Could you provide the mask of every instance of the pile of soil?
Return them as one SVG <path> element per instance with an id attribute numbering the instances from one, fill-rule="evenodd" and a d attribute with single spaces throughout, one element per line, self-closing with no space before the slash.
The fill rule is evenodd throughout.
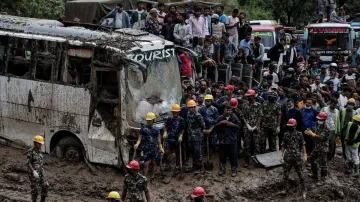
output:
<path id="1" fill-rule="evenodd" d="M 296 173 L 293 171 L 291 175 L 291 190 L 289 196 L 283 196 L 278 193 L 283 190 L 282 173 L 282 168 L 280 167 L 267 170 L 253 166 L 249 169 L 245 169 L 241 167 L 237 177 L 232 179 L 230 169 L 223 178 L 218 176 L 217 161 L 217 157 L 213 157 L 215 167 L 213 171 L 205 171 L 201 174 L 186 173 L 184 179 L 179 181 L 177 177 L 172 177 L 172 172 L 165 173 L 167 179 L 171 181 L 167 184 L 163 183 L 159 174 L 149 185 L 152 201 L 161 202 L 181 202 L 190 201 L 188 198 L 195 186 L 200 186 L 204 187 L 208 195 L 207 202 L 221 202 L 225 201 L 229 202 L 250 201 L 304 201 L 300 192 L 300 187 Z M 71 163 L 45 154 L 45 170 L 50 184 L 48 201 L 84 201 L 89 202 L 104 201 L 108 193 L 113 190 L 121 192 L 123 183 L 123 175 L 119 169 L 100 165 L 93 164 L 96 172 L 92 173 L 85 163 Z M 0 146 L 0 201 L 16 201 L 20 202 L 31 201 L 30 192 L 29 180 L 26 167 L 26 151 L 8 147 Z M 333 162 L 329 163 L 330 167 L 330 176 L 323 186 L 317 187 L 312 179 L 308 178 L 310 167 L 305 167 L 304 172 L 306 180 L 306 186 L 308 191 L 306 201 L 359 201 L 360 197 L 360 179 L 352 178 L 345 174 L 343 159 L 338 155 Z M 241 160 L 238 165 L 244 165 Z"/>

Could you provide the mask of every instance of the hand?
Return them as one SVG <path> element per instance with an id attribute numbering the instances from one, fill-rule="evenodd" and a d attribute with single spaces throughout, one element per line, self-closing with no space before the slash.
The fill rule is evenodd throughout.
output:
<path id="1" fill-rule="evenodd" d="M 310 129 L 307 129 L 303 132 L 307 135 L 310 135 L 309 130 L 310 132 Z"/>
<path id="2" fill-rule="evenodd" d="M 167 131 L 164 131 L 163 138 L 163 139 L 167 139 L 168 135 Z"/>
<path id="3" fill-rule="evenodd" d="M 178 143 L 179 141 L 181 144 L 183 136 L 182 134 L 181 134 L 178 139 Z"/>
<path id="4" fill-rule="evenodd" d="M 280 129 L 279 125 L 276 129 L 275 133 L 278 134 L 280 133 Z"/>
<path id="5" fill-rule="evenodd" d="M 283 152 L 280 152 L 280 162 L 283 163 Z"/>
<path id="6" fill-rule="evenodd" d="M 33 176 L 37 179 L 39 179 L 39 175 L 37 171 L 34 170 L 33 172 Z"/>
<path id="7" fill-rule="evenodd" d="M 307 153 L 304 153 L 304 158 L 303 156 L 304 160 L 303 158 L 304 162 L 307 162 Z"/>
<path id="8" fill-rule="evenodd" d="M 234 124 L 232 123 L 228 121 L 227 120 L 227 124 L 226 122 L 227 126 L 232 126 Z"/>
<path id="9" fill-rule="evenodd" d="M 254 126 L 251 131 L 254 132 L 252 131 L 258 130 L 258 127 L 256 126 Z"/>
<path id="10" fill-rule="evenodd" d="M 223 124 L 227 124 L 229 122 L 226 120 L 224 120 L 219 123 Z"/>
<path id="11" fill-rule="evenodd" d="M 159 145 L 159 149 L 162 154 L 164 154 L 164 150 L 162 145 L 160 143 Z"/>

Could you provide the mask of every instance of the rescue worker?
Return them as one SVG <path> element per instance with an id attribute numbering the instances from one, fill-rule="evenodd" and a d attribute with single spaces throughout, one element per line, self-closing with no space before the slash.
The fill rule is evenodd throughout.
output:
<path id="1" fill-rule="evenodd" d="M 348 168 L 347 173 L 350 173 L 349 174 L 353 172 L 353 168 L 355 168 L 355 172 L 352 176 L 358 176 L 360 175 L 359 170 L 359 155 L 358 150 L 360 143 L 360 134 L 359 136 L 360 130 L 360 126 L 359 128 L 360 120 L 360 115 L 355 115 L 352 122 L 349 122 L 346 127 L 344 127 L 343 131 L 345 147 L 346 157 L 346 163 Z"/>
<path id="2" fill-rule="evenodd" d="M 170 161 L 169 157 L 170 153 L 175 151 L 176 159 L 176 166 L 175 170 L 176 172 L 179 168 L 180 157 L 179 153 L 182 140 L 185 127 L 185 120 L 181 117 L 179 116 L 181 108 L 178 104 L 174 104 L 173 106 L 172 104 L 172 114 L 173 116 L 168 118 L 165 122 L 165 125 L 163 137 L 165 142 L 165 153 L 164 157 L 167 163 L 166 170 L 171 170 Z"/>
<path id="3" fill-rule="evenodd" d="M 317 127 L 316 127 L 314 132 L 308 129 L 303 132 L 307 135 L 311 136 L 315 139 L 316 143 L 316 144 L 315 148 L 311 154 L 310 159 L 312 173 L 311 177 L 317 180 L 318 181 L 317 186 L 323 185 L 323 184 L 328 173 L 327 162 L 327 154 L 329 151 L 329 139 L 331 134 L 329 129 L 326 123 L 324 122 L 328 119 L 328 114 L 325 112 L 320 112 L 318 116 L 316 117 L 317 119 Z"/>
<path id="4" fill-rule="evenodd" d="M 262 107 L 263 115 L 263 119 L 267 121 L 262 121 L 261 142 L 260 153 L 265 153 L 266 147 L 266 140 L 268 140 L 269 146 L 269 151 L 271 152 L 276 151 L 276 139 L 277 133 L 278 135 L 280 131 L 281 115 L 281 105 L 276 102 L 277 96 L 276 92 L 268 92 L 268 101 L 264 102 Z"/>
<path id="5" fill-rule="evenodd" d="M 204 200 L 206 193 L 204 189 L 205 188 L 199 187 L 195 187 L 192 194 L 191 195 L 191 201 L 196 202 L 204 202 Z"/>
<path id="6" fill-rule="evenodd" d="M 289 190 L 289 174 L 293 166 L 300 180 L 303 197 L 306 198 L 306 193 L 305 182 L 303 176 L 303 161 L 307 162 L 307 157 L 304 138 L 302 133 L 296 130 L 297 123 L 295 119 L 289 119 L 287 124 L 288 128 L 288 132 L 285 133 L 282 144 L 282 148 L 280 154 L 280 161 L 283 161 L 283 167 L 284 173 L 283 180 L 284 178 L 285 189 L 282 193 L 287 195 Z M 302 161 L 301 154 L 303 152 L 303 159 Z"/>
<path id="7" fill-rule="evenodd" d="M 345 126 L 346 128 L 347 123 L 351 122 L 356 113 L 356 112 L 354 109 L 356 105 L 356 101 L 352 98 L 350 98 L 347 103 L 347 107 L 341 110 L 340 121 L 340 125 L 341 131 Z M 342 138 L 341 144 L 342 142 L 343 152 L 343 156 L 346 161 L 346 156 L 344 140 Z M 333 154 L 335 154 L 335 147 L 333 150 Z M 340 135 L 339 133 L 338 135 Z"/>
<path id="8" fill-rule="evenodd" d="M 111 191 L 108 195 L 107 200 L 109 202 L 120 202 L 120 195 L 119 193 L 115 191 Z"/>
<path id="9" fill-rule="evenodd" d="M 144 175 L 147 176 L 149 167 L 150 162 L 152 166 L 152 175 L 151 179 L 155 178 L 156 168 L 156 161 L 158 157 L 159 151 L 163 154 L 164 150 L 161 143 L 160 134 L 160 130 L 154 126 L 153 127 L 156 116 L 153 112 L 149 112 L 146 116 L 147 125 L 143 125 L 141 128 L 139 137 L 137 142 L 134 147 L 136 151 L 142 141 L 143 141 L 142 149 L 144 158 Z"/>
<path id="10" fill-rule="evenodd" d="M 214 126 L 216 121 L 219 116 L 219 115 L 218 111 L 216 107 L 212 106 L 213 102 L 213 95 L 209 94 L 207 94 L 204 99 L 205 99 L 205 106 L 201 107 L 198 111 L 203 117 L 205 124 L 206 130 L 207 131 L 203 134 L 208 136 L 209 140 L 210 144 L 209 142 L 211 148 L 215 148 L 216 142 L 216 135 L 215 131 L 213 131 Z"/>
<path id="11" fill-rule="evenodd" d="M 196 173 L 200 173 L 202 168 L 202 147 L 203 133 L 207 133 L 205 129 L 205 123 L 201 115 L 197 112 L 196 111 L 196 102 L 193 100 L 191 100 L 187 102 L 187 107 L 189 110 L 187 116 L 186 124 L 187 124 L 188 135 L 192 159 L 193 165 L 192 170 Z"/>
<path id="12" fill-rule="evenodd" d="M 219 145 L 219 150 L 220 168 L 219 175 L 221 176 L 225 174 L 225 170 L 226 160 L 228 156 L 230 158 L 231 164 L 232 177 L 236 176 L 238 171 L 237 150 L 237 141 L 238 131 L 240 130 L 238 118 L 233 113 L 232 109 L 238 106 L 234 106 L 226 105 L 224 111 L 223 115 L 220 116 L 216 121 L 215 127 L 218 135 Z"/>
<path id="13" fill-rule="evenodd" d="M 224 105 L 228 104 L 230 100 L 230 99 L 234 97 L 233 93 L 235 89 L 233 85 L 229 85 L 224 88 L 225 94 L 225 95 L 219 98 L 216 102 L 215 104 L 214 102 L 214 106 L 216 106 L 219 111 L 219 114 L 222 114 L 224 107 Z"/>
<path id="14" fill-rule="evenodd" d="M 260 125 L 263 114 L 261 103 L 255 102 L 256 91 L 249 89 L 245 95 L 247 97 L 248 101 L 248 105 L 245 105 L 243 109 L 243 114 L 242 114 L 244 126 L 244 152 L 245 162 L 244 167 L 248 167 L 249 165 L 250 160 L 250 156 L 252 152 L 253 151 L 255 155 L 260 153 L 260 143 L 261 145 L 260 139 L 261 141 L 260 134 Z M 254 142 L 254 148 L 252 148 L 252 142 Z"/>
<path id="15" fill-rule="evenodd" d="M 147 178 L 139 173 L 140 167 L 140 165 L 138 161 L 134 160 L 130 162 L 125 166 L 130 170 L 129 174 L 126 174 L 124 180 L 124 184 L 122 193 L 121 197 L 121 201 L 132 202 L 145 202 L 144 197 L 143 197 L 145 192 L 145 197 L 147 202 L 150 202 L 150 194 L 147 185 L 148 181 Z"/>
<path id="16" fill-rule="evenodd" d="M 230 106 L 232 107 L 232 111 L 234 115 L 238 118 L 239 122 L 238 127 L 239 125 L 239 128 L 237 132 L 237 150 L 238 156 L 240 156 L 242 152 L 241 143 L 241 139 L 243 134 L 242 131 L 242 114 L 243 114 L 240 108 L 239 107 L 239 101 L 235 98 L 231 98 L 229 102 Z"/>
<path id="17" fill-rule="evenodd" d="M 49 185 L 45 174 L 43 163 L 43 156 L 41 152 L 41 148 L 44 143 L 44 139 L 42 136 L 38 135 L 33 138 L 33 140 L 34 146 L 28 150 L 27 155 L 27 167 L 29 171 L 29 176 L 31 188 L 31 197 L 33 202 L 37 202 L 38 191 L 39 187 L 41 190 L 41 198 L 40 202 L 45 202 Z"/>

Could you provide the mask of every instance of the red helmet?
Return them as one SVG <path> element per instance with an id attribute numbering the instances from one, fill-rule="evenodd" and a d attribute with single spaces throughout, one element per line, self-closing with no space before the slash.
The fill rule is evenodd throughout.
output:
<path id="1" fill-rule="evenodd" d="M 191 197 L 194 198 L 200 197 L 206 195 L 206 194 L 205 190 L 201 187 L 195 187 L 193 191 L 193 194 L 191 194 Z"/>
<path id="2" fill-rule="evenodd" d="M 246 96 L 255 96 L 256 94 L 256 92 L 254 90 L 250 89 L 250 91 L 249 89 L 245 95 Z"/>
<path id="3" fill-rule="evenodd" d="M 234 110 L 235 107 L 236 109 L 238 105 L 238 103 L 237 99 L 233 98 L 231 98 L 229 102 L 231 106 Z"/>
<path id="4" fill-rule="evenodd" d="M 127 164 L 126 167 L 130 169 L 139 170 L 140 170 L 140 165 L 138 161 L 133 160 Z"/>
<path id="5" fill-rule="evenodd" d="M 297 125 L 297 121 L 294 119 L 289 119 L 287 125 L 288 126 L 293 126 Z"/>
<path id="6" fill-rule="evenodd" d="M 320 120 L 326 120 L 328 116 L 329 115 L 325 112 L 320 112 L 317 116 L 316 118 Z"/>

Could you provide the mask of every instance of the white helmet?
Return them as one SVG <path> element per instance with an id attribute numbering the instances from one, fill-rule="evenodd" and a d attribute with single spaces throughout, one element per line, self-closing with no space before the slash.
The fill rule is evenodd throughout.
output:
<path id="1" fill-rule="evenodd" d="M 339 66 L 335 63 L 332 63 L 331 62 L 330 67 L 336 67 Z"/>

